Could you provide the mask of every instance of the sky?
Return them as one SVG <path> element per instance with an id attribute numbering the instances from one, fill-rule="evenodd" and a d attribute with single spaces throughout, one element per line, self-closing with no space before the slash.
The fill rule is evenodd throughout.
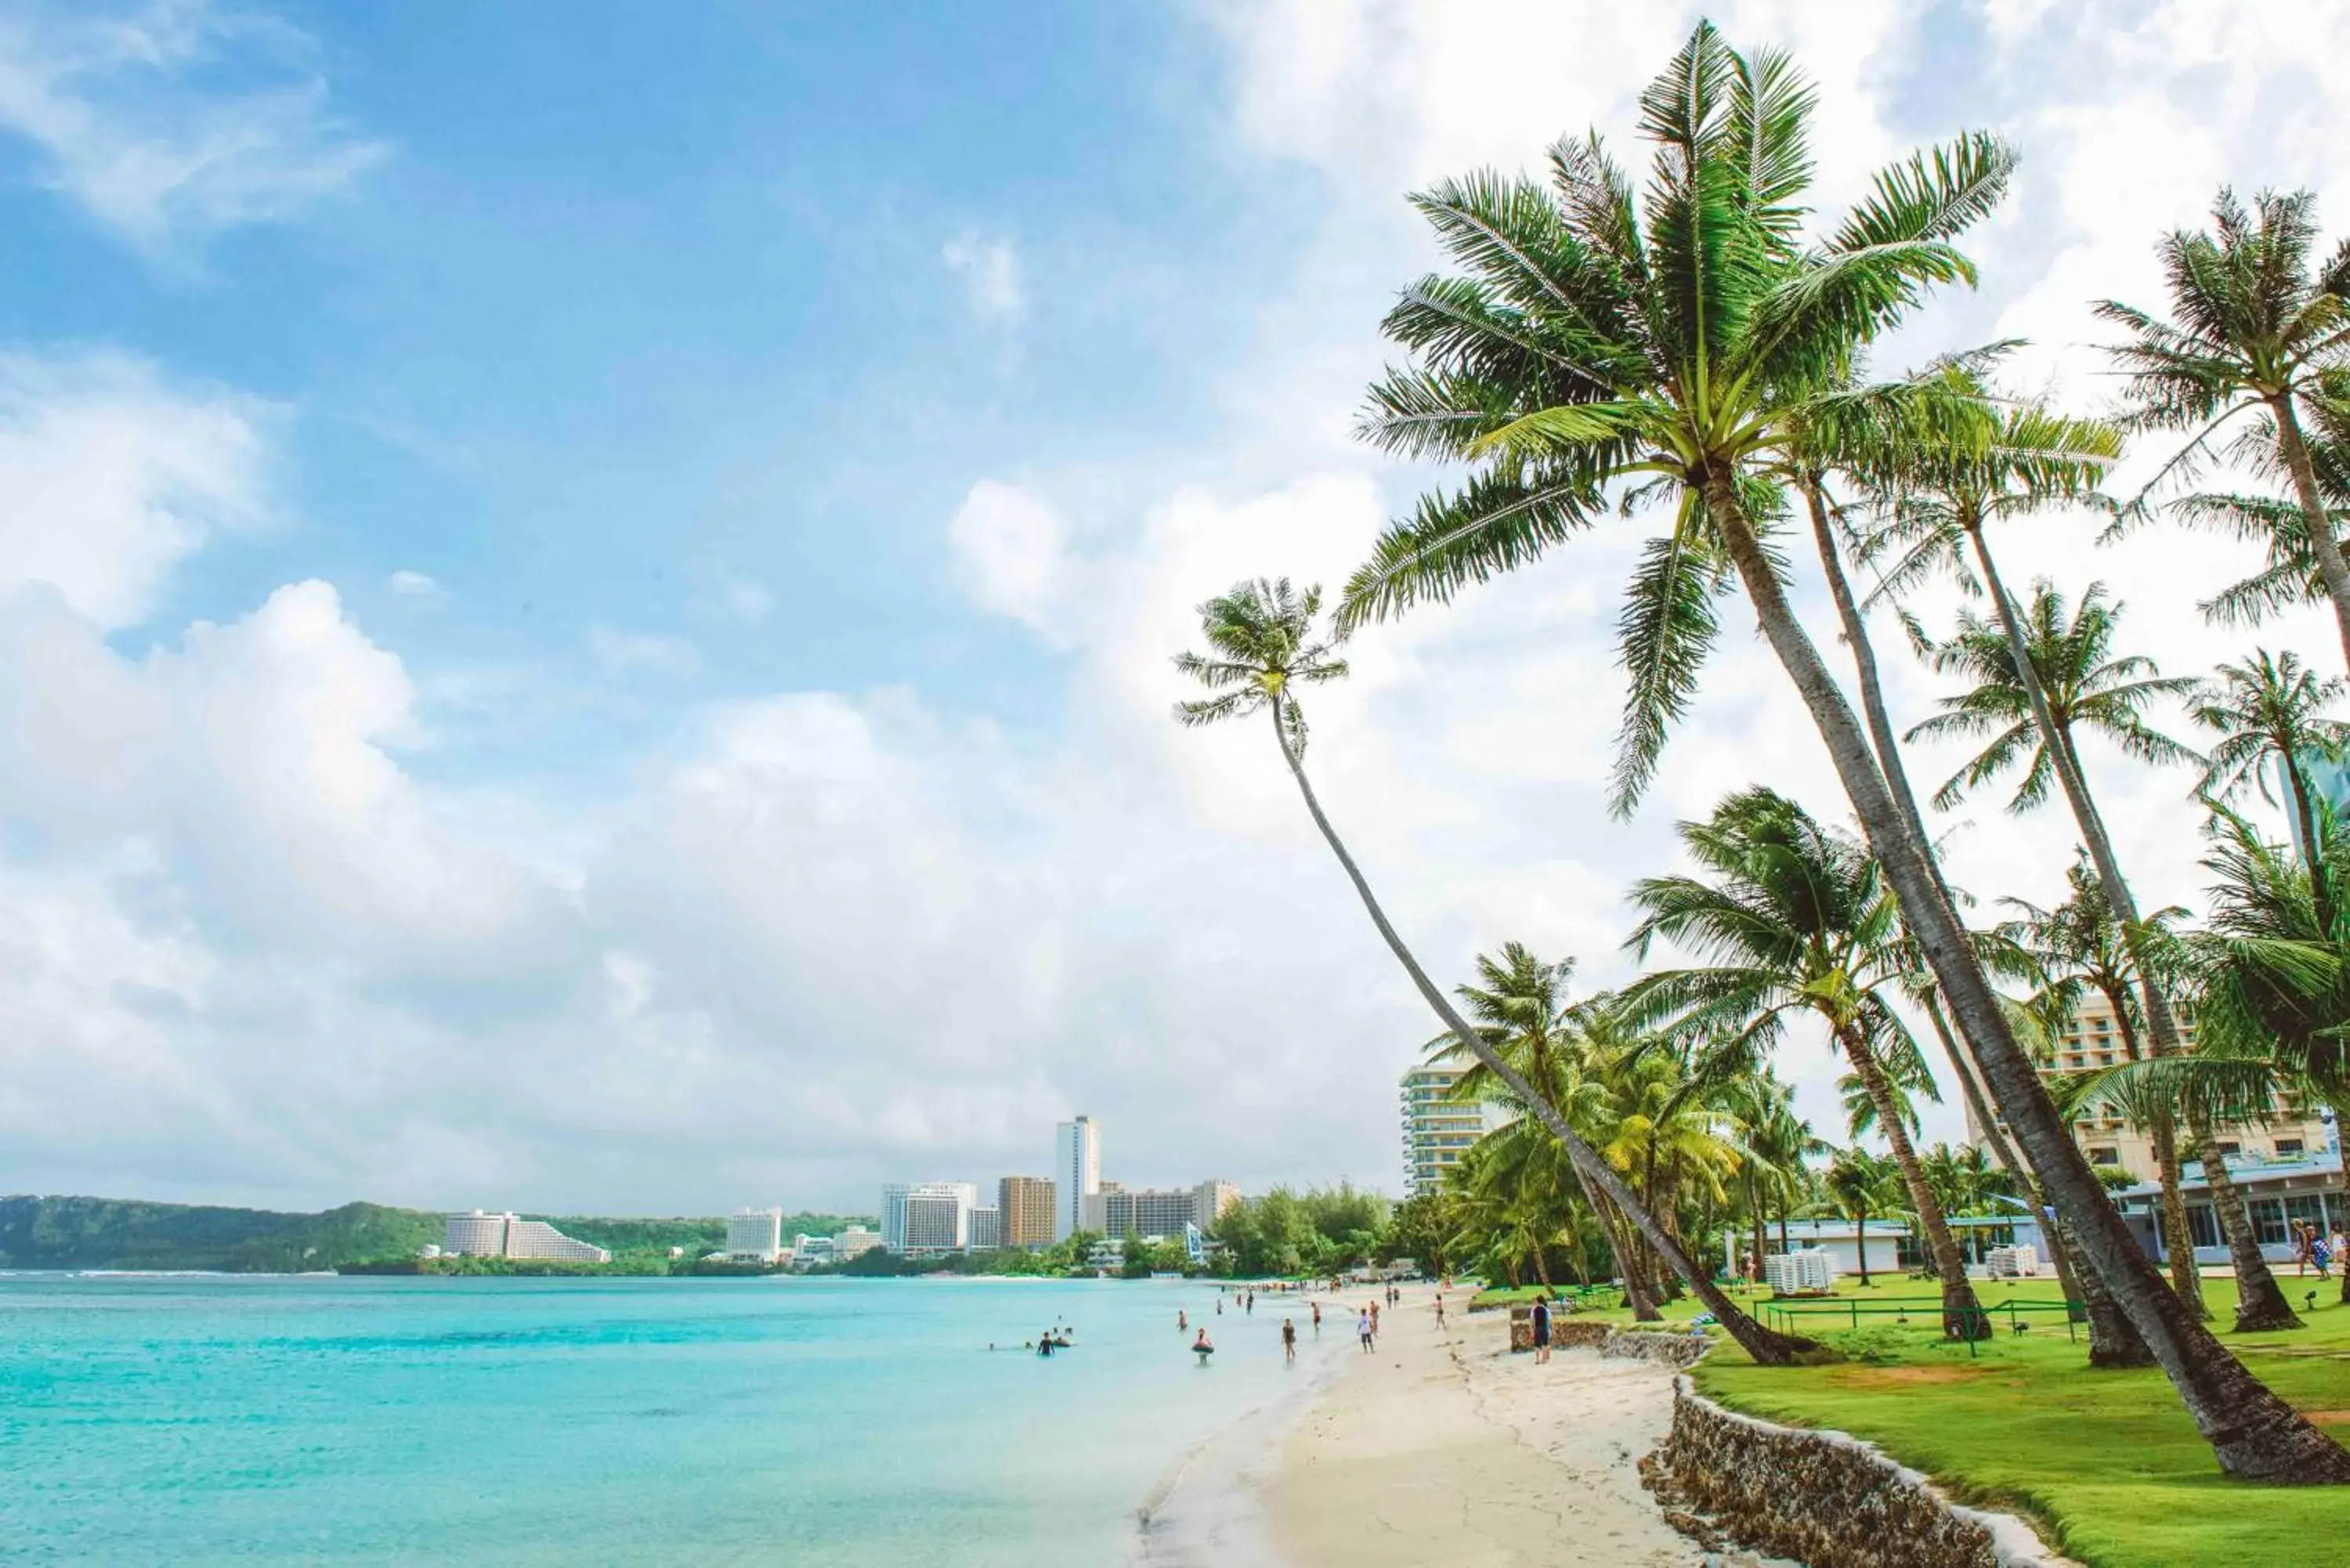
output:
<path id="1" fill-rule="evenodd" d="M 750 4 L 441 8 L 8 0 L 0 18 L 0 1189 L 310 1208 L 349 1200 L 611 1213 L 871 1207 L 879 1182 L 1044 1172 L 1055 1123 L 1082 1110 L 1103 1124 L 1104 1174 L 1132 1184 L 1402 1181 L 1396 1081 L 1434 1027 L 1367 924 L 1262 734 L 1180 732 L 1168 718 L 1198 601 L 1256 573 L 1336 584 L 1438 473 L 1382 460 L 1350 434 L 1394 294 L 1436 260 L 1405 193 L 1471 167 L 1534 168 L 1554 138 L 1596 126 L 1633 160 L 1632 100 L 1694 22 L 1688 7 L 1417 0 L 864 7 Z M 2262 0 L 1837 2 L 1718 6 L 1733 43 L 1788 47 L 1820 86 L 1818 202 L 1831 214 L 1884 162 L 1972 126 L 2007 135 L 2024 159 L 2006 207 L 1970 238 L 1981 286 L 1938 298 L 1881 353 L 1887 366 L 2014 336 L 2017 385 L 2094 410 L 2112 400 L 2093 297 L 2160 304 L 2154 241 L 2201 218 L 2218 187 L 2311 186 L 2349 224 L 2350 11 Z M 1620 523 L 1504 581 L 1356 639 L 1353 680 L 1316 694 L 1312 765 L 1326 804 L 1411 942 L 1446 977 L 1510 939 L 1578 962 L 1582 986 L 1622 981 L 1628 884 L 1675 865 L 1673 824 L 1758 781 L 1842 815 L 1820 746 L 1740 610 L 1638 815 L 1607 815 L 1616 599 L 1643 526 Z M 2198 618 L 2195 601 L 2253 564 L 2245 546 L 2158 525 L 2113 550 L 2086 516 L 2043 516 L 2006 540 L 2012 577 L 2105 582 L 2127 606 L 2122 642 L 2191 675 L 2250 644 Z M 2087 761 L 2144 904 L 2195 906 L 2203 886 L 2189 779 L 2094 751 Z M 1947 816 L 1952 875 L 1982 896 L 2059 897 L 2071 835 L 2054 816 L 2006 817 L 1996 794 Z M 1841 1135 L 1825 1044 L 1798 1032 L 1781 1059 L 1817 1123 Z M 1914 722 L 1945 693 L 1882 621 L 1894 709 Z M 2300 614 L 2259 635 L 2335 668 L 2325 624 Z M 1829 642 L 1825 596 L 1799 578 L 1798 607 Z M 1960 757 L 1926 750 L 1912 768 L 1931 784 Z"/>

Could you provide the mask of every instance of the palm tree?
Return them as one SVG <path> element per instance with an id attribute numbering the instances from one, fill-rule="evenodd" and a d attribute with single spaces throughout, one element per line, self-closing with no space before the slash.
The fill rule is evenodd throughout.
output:
<path id="1" fill-rule="evenodd" d="M 2112 299 L 2099 303 L 2098 313 L 2130 330 L 2134 341 L 2111 352 L 2128 376 L 2132 422 L 2142 428 L 2195 431 L 2165 472 L 2196 462 L 2220 429 L 2241 413 L 2255 413 L 2266 420 L 2268 443 L 2282 462 L 2303 514 L 2304 535 L 2336 618 L 2346 660 L 2350 660 L 2350 573 L 2330 517 L 2299 413 L 2302 400 L 2326 400 L 2321 380 L 2342 365 L 2350 342 L 2350 246 L 2344 246 L 2314 270 L 2314 198 L 2309 192 L 2260 193 L 2250 212 L 2225 188 L 2215 201 L 2211 231 L 2173 231 L 2158 246 L 2172 306 L 2170 322 Z"/>
<path id="2" fill-rule="evenodd" d="M 1814 1015 L 1846 1060 L 1908 1190 L 1941 1285 L 1945 1334 L 1979 1338 L 1986 1325 L 1958 1249 L 1921 1171 L 1910 1137 L 1903 1085 L 1929 1080 L 1907 1026 L 1881 992 L 1902 973 L 1908 957 L 1897 907 L 1876 860 L 1864 847 L 1824 828 L 1796 804 L 1764 788 L 1752 788 L 1726 797 L 1708 821 L 1679 825 L 1684 847 L 1706 875 L 1654 877 L 1636 884 L 1629 899 L 1641 914 L 1626 945 L 1644 960 L 1659 936 L 1693 954 L 1704 967 L 1657 971 L 1627 989 L 1623 1006 L 1635 1022 L 1658 1024 L 1668 1037 L 1714 1041 L 1717 1054 L 1741 1063 L 1757 1060 L 1780 1039 L 1791 1016 Z"/>
<path id="3" fill-rule="evenodd" d="M 1904 1179 L 1891 1164 L 1856 1146 L 1836 1151 L 1824 1177 L 1825 1192 L 1838 1212 L 1855 1223 L 1861 1286 L 1870 1286 L 1866 1225 L 1871 1217 L 1898 1211 Z M 1978 1307 L 1975 1317 L 1982 1318 Z"/>
<path id="4" fill-rule="evenodd" d="M 2115 1016 L 2124 1055 L 2133 1061 L 2143 1055 L 2137 959 L 2089 867 L 2077 859 L 2067 872 L 2069 897 L 2052 909 L 2016 898 L 2000 900 L 2018 914 L 2000 927 L 2000 934 L 2031 955 L 2046 978 L 2030 1004 L 2045 1021 L 2052 1036 L 2071 1018 L 2083 989 L 2096 991 Z M 2159 1208 L 2173 1289 L 2198 1314 L 2208 1317 L 2181 1185 L 2174 1114 L 2164 1106 L 2147 1120 L 2161 1190 Z M 2248 1216 L 2242 1232 L 2251 1238 Z M 2196 1138 L 2199 1148 L 2210 1140 Z"/>
<path id="5" fill-rule="evenodd" d="M 2084 731 L 2098 733 L 2137 760 L 2156 763 L 2199 761 L 2194 753 L 2147 724 L 2143 710 L 2158 700 L 2191 695 L 2199 684 L 2191 679 L 2160 677 L 2152 660 L 2140 656 L 2109 657 L 2123 607 L 2108 602 L 2103 583 L 2093 583 L 2073 611 L 2058 588 L 2042 580 L 2022 617 L 2022 643 L 2034 682 L 2020 681 L 2013 645 L 2004 627 L 1961 609 L 1954 635 L 1939 642 L 1918 633 L 1918 649 L 1936 673 L 1960 676 L 1970 684 L 1941 703 L 1942 712 L 1911 728 L 1907 739 L 1990 736 L 1981 753 L 1939 788 L 1933 803 L 1947 811 L 1970 791 L 2030 758 L 2008 809 L 2018 814 L 2044 803 L 2060 758 L 2075 776 L 2082 774 L 2076 736 Z M 2031 686 L 2045 702 L 2052 733 L 2043 740 Z"/>
<path id="6" fill-rule="evenodd" d="M 2194 1056 L 2124 1064 L 2099 1075 L 2088 1091 L 2117 1102 L 2133 1116 L 2174 1106 L 2214 1123 L 2262 1122 L 2283 1101 L 2314 1099 L 2350 1117 L 2350 838 L 2330 813 L 2316 817 L 2318 853 L 2314 864 L 2265 839 L 2242 817 L 2216 807 L 2210 827 L 2216 846 L 2202 864 L 2215 875 L 2209 926 L 2169 940 L 2163 958 L 2198 982 L 2200 1040 Z M 2342 1298 L 2350 1303 L 2350 1275 Z"/>
<path id="7" fill-rule="evenodd" d="M 1390 922 L 1312 789 L 1301 760 L 1307 732 L 1298 694 L 1301 688 L 1344 677 L 1347 668 L 1318 633 L 1319 587 L 1297 593 L 1286 580 L 1258 579 L 1199 607 L 1209 653 L 1187 652 L 1177 657 L 1176 668 L 1216 694 L 1176 706 L 1178 722 L 1195 727 L 1263 712 L 1313 820 L 1350 880 L 1375 927 L 1421 995 L 1455 1039 L 1523 1101 L 1566 1150 L 1586 1191 L 1615 1205 L 1757 1363 L 1779 1366 L 1817 1347 L 1807 1341 L 1765 1328 L 1736 1307 L 1572 1126 L 1562 1112 L 1492 1046 L 1433 982 Z"/>
<path id="8" fill-rule="evenodd" d="M 2029 615 L 2019 613 L 2004 593 L 1978 524 L 1970 530 L 2003 624 L 2000 635 L 1962 617 L 1960 634 L 1945 643 L 1920 642 L 1938 672 L 1963 674 L 1978 684 L 1944 703 L 1946 712 L 1910 732 L 1913 738 L 1939 727 L 1978 732 L 2029 711 L 2033 724 L 2011 723 L 1937 798 L 1948 805 L 2021 761 L 2030 735 L 2040 737 L 2010 808 L 2017 811 L 2044 798 L 2048 775 L 2059 780 L 2096 872 L 2097 893 L 2130 952 L 2145 1023 L 2156 1055 L 2178 1055 L 2186 1044 L 2142 947 L 2144 925 L 2081 764 L 2075 733 L 2093 729 L 2143 761 L 2188 760 L 2194 754 L 2145 724 L 2141 710 L 2155 698 L 2193 691 L 2195 683 L 2163 680 L 2143 658 L 2108 659 L 2121 607 L 2106 607 L 2095 584 L 2069 620 L 2061 597 L 2046 584 L 2037 586 Z M 2194 1155 L 2204 1166 L 2216 1215 L 2227 1233 L 2239 1286 L 2238 1331 L 2299 1325 L 2268 1268 L 2243 1204 L 2228 1179 L 2223 1157 L 2203 1124 L 2189 1123 Z M 2175 1274 L 2172 1289 L 2192 1311 L 2199 1303 L 2199 1282 L 2189 1295 Z"/>
<path id="9" fill-rule="evenodd" d="M 1641 131 L 1659 151 L 1641 195 L 1595 136 L 1555 147 L 1548 187 L 1491 174 L 1445 182 L 1414 199 L 1462 274 L 1429 278 L 1407 290 L 1385 325 L 1418 362 L 1374 386 L 1363 433 L 1391 452 L 1477 465 L 1460 492 L 1431 496 L 1385 534 L 1344 594 L 1341 628 L 1396 614 L 1530 563 L 1606 516 L 1610 487 L 1631 481 L 1625 502 L 1659 504 L 1671 522 L 1646 545 L 1621 625 L 1630 684 L 1617 770 L 1618 804 L 1627 809 L 1653 773 L 1664 736 L 1692 695 L 1714 632 L 1714 592 L 1733 575 L 1814 724 L 1958 1026 L 1978 1053 L 1987 1085 L 2081 1247 L 2152 1348 L 2225 1469 L 2239 1475 L 2350 1481 L 2350 1456 L 2262 1386 L 2177 1302 L 2144 1255 L 2059 1118 L 1940 887 L 1928 847 L 1907 830 L 1863 731 L 1792 607 L 1778 562 L 1762 537 L 1776 498 L 1762 471 L 1801 414 L 1829 400 L 1858 348 L 1892 327 L 1929 287 L 1973 276 L 1951 240 L 1998 202 L 2013 158 L 1995 138 L 1977 133 L 1882 171 L 1870 196 L 1816 244 L 1803 234 L 1812 91 L 1783 54 L 1740 55 L 1704 24 L 1642 97 Z"/>
<path id="10" fill-rule="evenodd" d="M 2331 604 L 2324 579 L 2313 550 L 2304 511 L 2298 501 L 2268 494 L 2210 491 L 2183 496 L 2169 505 L 2171 515 L 2188 524 L 2262 545 L 2267 562 L 2261 569 L 2198 603 L 2206 618 L 2217 624 L 2255 627 L 2293 606 Z M 2310 424 L 2307 441 L 2311 462 L 2337 539 L 2350 522 L 2350 410 L 2334 402 L 2314 401 L 2303 410 Z M 2229 458 L 2262 476 L 2283 479 L 2290 485 L 2272 441 L 2263 442 L 2264 431 L 2251 430 L 2230 445 Z M 2105 536 L 2114 538 L 2141 516 L 2139 509 L 2125 509 Z"/>
<path id="11" fill-rule="evenodd" d="M 1809 1179 L 1806 1158 L 1828 1152 L 1827 1143 L 1814 1135 L 1809 1123 L 1794 1111 L 1793 1088 L 1768 1073 L 1739 1075 L 1728 1085 L 1727 1107 L 1739 1123 L 1740 1185 L 1752 1231 L 1751 1250 L 1758 1272 L 1768 1251 L 1767 1235 L 1770 1213 L 1775 1207 L 1782 1231 L 1781 1251 L 1786 1250 L 1785 1219 L 1804 1194 Z"/>
<path id="12" fill-rule="evenodd" d="M 1521 943 L 1508 942 L 1498 958 L 1481 955 L 1475 961 L 1481 985 L 1460 985 L 1455 992 L 1492 1051 L 1513 1065 L 1623 1176 L 1632 1171 L 1621 1084 L 1609 1081 L 1621 1052 L 1607 1049 L 1609 1020 L 1604 997 L 1572 1002 L 1567 994 L 1574 961 L 1544 962 Z M 1653 1256 L 1632 1224 L 1603 1197 L 1592 1205 L 1626 1282 L 1627 1297 L 1640 1322 L 1661 1318 L 1657 1301 Z M 1451 1091 L 1460 1100 L 1496 1105 L 1510 1118 L 1487 1141 L 1535 1143 L 1563 1156 L 1525 1100 L 1474 1058 Z M 1458 1060 L 1468 1053 L 1449 1032 L 1423 1047 L 1433 1059 Z M 1671 1214 L 1658 1211 L 1659 1223 L 1671 1227 Z M 1652 1191 L 1638 1194 L 1654 1212 Z"/>
<path id="13" fill-rule="evenodd" d="M 2246 784 L 2258 779 L 2261 764 L 2273 758 L 2283 778 L 2297 836 L 2310 870 L 2321 929 L 2332 926 L 2326 881 L 2320 872 L 2319 808 L 2305 766 L 2311 755 L 2337 756 L 2350 741 L 2350 725 L 2326 716 L 2325 709 L 2350 688 L 2343 678 L 2318 679 L 2290 649 L 2276 656 L 2261 649 L 2241 664 L 2222 664 L 2189 711 L 2196 722 L 2217 734 L 2199 789 L 2207 797 L 2225 801 L 2239 795 Z M 2268 795 L 2267 784 L 2261 780 L 2261 794 Z"/>

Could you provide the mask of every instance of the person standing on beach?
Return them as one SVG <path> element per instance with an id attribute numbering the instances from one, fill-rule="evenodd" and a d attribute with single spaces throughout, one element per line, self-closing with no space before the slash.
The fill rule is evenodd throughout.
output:
<path id="1" fill-rule="evenodd" d="M 1549 1363 L 1552 1332 L 1550 1307 L 1545 1299 L 1537 1298 L 1533 1308 L 1532 1319 L 1533 1335 L 1536 1364 L 1541 1365 Z"/>
<path id="2" fill-rule="evenodd" d="M 1185 1311 L 1179 1309 L 1179 1333 L 1188 1331 L 1188 1316 Z"/>
<path id="3" fill-rule="evenodd" d="M 1321 1306 L 1318 1302 L 1310 1303 L 1312 1327 L 1317 1338 L 1321 1324 L 1322 1315 Z"/>
<path id="4" fill-rule="evenodd" d="M 1374 1302 L 1367 1307 L 1372 1331 L 1375 1335 L 1378 1329 L 1380 1309 L 1379 1303 Z"/>
<path id="5" fill-rule="evenodd" d="M 1253 1315 L 1253 1291 L 1252 1290 L 1246 1293 L 1244 1300 L 1244 1313 Z"/>
<path id="6" fill-rule="evenodd" d="M 1374 1350 L 1375 1328 L 1369 1309 L 1366 1308 L 1358 1315 L 1357 1333 L 1363 1351 L 1367 1355 Z"/>
<path id="7" fill-rule="evenodd" d="M 1282 1327 L 1282 1340 L 1284 1346 L 1285 1363 L 1294 1363 L 1295 1358 L 1296 1334 L 1293 1319 L 1284 1318 Z"/>
<path id="8" fill-rule="evenodd" d="M 1216 1315 L 1222 1315 L 1223 1305 L 1221 1290 L 1215 1306 Z"/>
<path id="9" fill-rule="evenodd" d="M 1434 1302 L 1436 1320 L 1440 1329 L 1445 1324 L 1445 1312 L 1443 1297 L 1440 1293 Z"/>

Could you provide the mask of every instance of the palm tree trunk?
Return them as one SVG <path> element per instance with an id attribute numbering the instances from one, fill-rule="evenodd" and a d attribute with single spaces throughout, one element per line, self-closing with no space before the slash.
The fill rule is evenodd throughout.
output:
<path id="1" fill-rule="evenodd" d="M 1873 645 L 1846 577 L 1822 495 L 1815 485 L 1804 486 L 1824 571 L 1854 660 L 1864 713 L 1886 783 L 1904 823 L 1933 874 L 1940 898 L 1955 916 L 1956 904 L 1930 851 L 1931 843 L 1902 761 L 1898 741 L 1886 708 Z M 2126 1367 L 2153 1365 L 2152 1353 L 2099 1282 L 2085 1284 L 2061 1225 L 2051 1223 L 2041 1228 L 2067 1300 L 2083 1301 L 2089 1331 L 2089 1359 L 2094 1367 Z M 1937 1000 L 1930 993 L 1922 999 L 1983 1139 L 2022 1191 L 2044 1207 L 2044 1188 L 2000 1128 L 1979 1084 L 1981 1054 L 1970 1040 L 1961 1050 Z M 2196 1299 L 2199 1316 L 2208 1315 Z"/>
<path id="2" fill-rule="evenodd" d="M 2332 895 L 2332 878 L 2327 876 L 2317 832 L 2317 818 L 2300 762 L 2285 746 L 2278 747 L 2279 753 L 2292 797 L 2306 867 L 2311 881 L 2313 908 L 2318 931 L 2329 940 L 2335 930 Z"/>
<path id="3" fill-rule="evenodd" d="M 1634 1313 L 1636 1322 L 1651 1322 L 1662 1319 L 1648 1276 L 1648 1262 L 1635 1234 L 1618 1209 L 1602 1196 L 1593 1198 L 1594 1211 L 1598 1214 L 1624 1283 L 1626 1303 Z"/>
<path id="4" fill-rule="evenodd" d="M 2154 1055 L 2183 1054 L 2184 1046 L 2166 996 L 2152 980 L 2153 967 L 2144 956 L 2139 913 L 2067 733 L 2055 723 L 2029 654 L 2017 608 L 2006 590 L 1980 525 L 1967 529 L 2005 634 L 2018 680 L 2033 709 L 2036 723 L 2095 870 L 2101 892 L 2122 929 L 2137 977 Z M 2230 1251 L 2237 1266 L 2239 1298 L 2236 1330 L 2300 1327 L 2248 1229 L 2230 1235 Z M 2225 1213 L 2217 1186 L 2212 1188 L 2215 1214 Z"/>
<path id="5" fill-rule="evenodd" d="M 2197 1262 L 2180 1182 L 2178 1147 L 2175 1121 L 2167 1112 L 2155 1117 L 2149 1132 L 2161 1187 L 2160 1212 L 2164 1244 L 2174 1290 L 2201 1317 L 2207 1319 L 2211 1315 L 2202 1298 L 2200 1272 Z"/>
<path id="6" fill-rule="evenodd" d="M 1940 1285 L 1943 1331 L 1946 1338 L 1976 1339 L 1989 1336 L 1989 1324 L 1967 1276 L 1964 1258 L 1951 1233 L 1939 1199 L 1925 1177 L 1892 1088 L 1874 1053 L 1854 1029 L 1840 1026 L 1837 1039 L 1877 1112 L 1879 1124 L 1918 1215 Z"/>
<path id="7" fill-rule="evenodd" d="M 2236 1325 L 2238 1332 L 2303 1327 L 2303 1322 L 2291 1308 L 2264 1258 L 2242 1194 L 2233 1183 L 2213 1130 L 2199 1116 L 2189 1122 L 2189 1148 L 2201 1166 L 2215 1220 L 2228 1247 L 2240 1290 Z M 2249 1280 L 2264 1288 L 2256 1296 Z"/>
<path id="8" fill-rule="evenodd" d="M 2350 562 L 2346 562 L 2318 485 L 2314 463 L 2299 425 L 2292 394 L 2280 392 L 2266 399 L 2277 426 L 2280 451 L 2292 475 L 2312 551 L 2334 612 L 2345 652 L 2345 664 L 2350 664 Z"/>
<path id="9" fill-rule="evenodd" d="M 1499 1054 L 1431 981 L 1386 917 L 1362 873 L 1326 817 L 1282 725 L 1280 706 L 1269 703 L 1276 742 L 1316 826 L 1349 878 L 1374 925 L 1419 992 L 1460 1044 L 1509 1087 L 1565 1149 L 1587 1196 L 1604 1193 L 1675 1272 L 1683 1278 L 1720 1324 L 1759 1366 L 1790 1365 L 1800 1355 L 1820 1352 L 1814 1341 L 1768 1329 L 1738 1307 L 1637 1200 L 1604 1158 L 1581 1137 L 1548 1097 Z"/>
<path id="10" fill-rule="evenodd" d="M 1870 1288 L 1871 1282 L 1866 1245 L 1867 1239 L 1866 1228 L 1870 1213 L 1867 1204 L 1864 1201 L 1856 1206 L 1856 1253 L 1859 1264 L 1859 1277 L 1862 1288 Z"/>
<path id="11" fill-rule="evenodd" d="M 2050 1191 L 2057 1211 L 2073 1224 L 2081 1250 L 2147 1341 L 2225 1470 L 2244 1476 L 2308 1482 L 2350 1482 L 2350 1455 L 2247 1372 L 2178 1301 L 2131 1236 L 2051 1103 L 2033 1063 L 2018 1045 L 1962 928 L 1944 898 L 1924 846 L 1911 843 L 1858 724 L 1787 600 L 1773 565 L 1743 510 L 1730 469 L 1720 466 L 1703 475 L 1704 496 L 1766 639 L 1806 705 L 1847 794 L 1961 1031 L 1978 1047 L 1989 1088 Z"/>

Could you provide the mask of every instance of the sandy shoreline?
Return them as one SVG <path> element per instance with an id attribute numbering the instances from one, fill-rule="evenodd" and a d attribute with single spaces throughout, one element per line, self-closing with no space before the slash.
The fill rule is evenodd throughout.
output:
<path id="1" fill-rule="evenodd" d="M 1699 1568 L 1707 1553 L 1668 1526 L 1639 1484 L 1636 1461 L 1662 1439 L 1670 1421 L 1670 1374 L 1645 1363 L 1600 1359 L 1593 1351 L 1559 1352 L 1546 1367 L 1507 1353 L 1505 1314 L 1465 1313 L 1466 1292 L 1453 1292 L 1444 1329 L 1435 1324 L 1431 1287 L 1409 1286 L 1400 1305 L 1385 1309 L 1376 1354 L 1361 1355 L 1351 1333 L 1357 1292 L 1322 1299 L 1341 1354 L 1319 1368 L 1306 1397 L 1197 1460 L 1207 1469 L 1173 1488 L 1170 1501 L 1195 1511 L 1169 1532 L 1168 1552 L 1145 1556 L 1153 1565 L 1201 1562 L 1283 1563 L 1291 1568 L 1556 1568 L 1590 1563 L 1631 1568 Z"/>

